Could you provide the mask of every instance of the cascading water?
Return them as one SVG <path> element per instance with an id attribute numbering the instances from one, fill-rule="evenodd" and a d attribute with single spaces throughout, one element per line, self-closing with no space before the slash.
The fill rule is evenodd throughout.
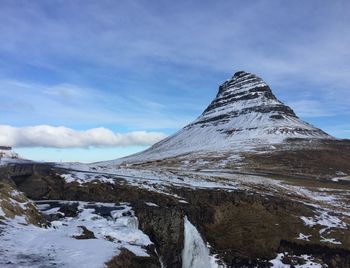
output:
<path id="1" fill-rule="evenodd" d="M 132 229 L 138 229 L 139 223 L 137 217 L 133 216 L 124 216 L 117 219 L 116 218 L 116 223 L 122 225 L 120 226 L 125 226 Z"/>
<path id="2" fill-rule="evenodd" d="M 204 242 L 200 234 L 194 225 L 189 221 L 186 216 L 184 219 L 184 248 L 182 254 L 182 268 L 213 268 L 224 267 L 218 265 L 215 260 L 215 257 L 210 255 L 209 249 Z"/>

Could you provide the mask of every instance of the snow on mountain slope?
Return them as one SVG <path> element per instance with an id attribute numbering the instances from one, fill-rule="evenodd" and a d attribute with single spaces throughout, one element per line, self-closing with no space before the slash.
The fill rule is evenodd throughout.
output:
<path id="1" fill-rule="evenodd" d="M 253 149 L 265 145 L 280 143 L 289 138 L 324 139 L 331 139 L 331 136 L 319 129 L 299 119 L 291 108 L 285 105 L 274 96 L 270 88 L 262 79 L 255 75 L 241 71 L 234 74 L 232 78 L 222 84 L 216 97 L 201 115 L 194 121 L 175 134 L 157 143 L 147 150 L 143 152 L 121 159 L 116 162 L 135 162 L 139 161 L 160 159 L 199 151 L 210 152 L 241 151 Z"/>

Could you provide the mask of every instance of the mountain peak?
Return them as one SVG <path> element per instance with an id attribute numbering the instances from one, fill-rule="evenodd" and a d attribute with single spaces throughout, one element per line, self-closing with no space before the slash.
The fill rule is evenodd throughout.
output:
<path id="1" fill-rule="evenodd" d="M 264 80 L 254 74 L 243 71 L 240 71 L 235 73 L 231 79 L 226 81 L 219 86 L 218 92 L 215 98 L 203 113 L 202 116 L 204 116 L 221 111 L 221 113 L 228 113 L 248 108 L 257 107 L 262 105 L 266 108 L 268 106 L 284 106 L 284 104 L 277 99 L 273 94 L 270 88 Z M 295 113 L 289 108 L 284 109 L 289 115 L 295 117 Z"/>
<path id="2" fill-rule="evenodd" d="M 227 80 L 222 84 L 220 85 L 219 90 L 217 97 L 221 95 L 228 95 L 232 93 L 243 94 L 244 91 L 248 91 L 254 88 L 268 88 L 267 84 L 259 77 L 257 75 L 243 71 L 238 71 L 233 75 L 231 79 Z"/>
<path id="3" fill-rule="evenodd" d="M 198 118 L 177 133 L 154 145 L 144 152 L 139 154 L 140 158 L 144 154 L 151 158 L 156 158 L 200 151 L 225 152 L 236 152 L 268 145 L 273 144 L 282 143 L 289 138 L 314 139 L 326 139 L 333 138 L 321 130 L 305 122 L 298 118 L 292 109 L 277 99 L 270 88 L 265 81 L 255 74 L 242 71 L 235 73 L 231 79 L 226 81 L 219 86 L 218 92 L 215 98 Z"/>
<path id="4" fill-rule="evenodd" d="M 240 71 L 235 72 L 233 76 L 232 75 L 232 79 L 235 79 L 241 76 L 252 74 L 244 71 L 242 70 Z"/>

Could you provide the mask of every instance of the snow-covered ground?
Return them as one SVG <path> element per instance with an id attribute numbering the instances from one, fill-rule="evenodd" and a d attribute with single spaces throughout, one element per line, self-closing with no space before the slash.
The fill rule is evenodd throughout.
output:
<path id="1" fill-rule="evenodd" d="M 138 222 L 131 207 L 125 203 L 118 204 L 102 203 L 93 203 L 79 202 L 79 214 L 75 217 L 63 217 L 51 222 L 51 227 L 46 228 L 42 228 L 32 225 L 28 225 L 23 217 L 17 216 L 13 219 L 4 220 L 5 225 L 0 226 L 0 267 L 8 268 L 27 267 L 49 267 L 53 266 L 74 268 L 79 267 L 93 268 L 104 267 L 104 264 L 115 256 L 119 254 L 121 248 L 125 248 L 132 252 L 138 256 L 149 256 L 144 247 L 152 243 L 148 237 L 142 231 L 138 229 Z M 45 201 L 38 204 L 38 207 L 46 214 L 63 214 L 58 211 L 63 202 L 66 204 L 69 202 L 58 201 L 49 202 Z M 80 236 L 83 230 L 82 226 L 93 232 L 95 239 L 77 239 L 76 236 Z"/>
<path id="2" fill-rule="evenodd" d="M 79 202 L 79 208 L 80 212 L 78 217 L 64 218 L 52 222 L 52 227 L 46 229 L 24 224 L 24 219 L 20 217 L 8 221 L 6 228 L 0 231 L 0 241 L 6 251 L 0 252 L 0 267 L 17 267 L 21 265 L 31 265 L 31 267 L 38 267 L 44 263 L 48 265 L 54 264 L 66 267 L 75 267 L 77 256 L 79 260 L 84 259 L 84 267 L 103 267 L 104 263 L 118 254 L 121 248 L 126 248 L 140 256 L 146 256 L 148 252 L 143 248 L 151 243 L 148 237 L 137 228 L 138 224 L 131 207 L 127 204 L 108 204 Z M 133 186 L 174 196 L 181 202 L 187 202 L 183 198 L 172 193 L 172 187 L 184 187 L 200 189 L 220 189 L 225 191 L 244 190 L 250 190 L 265 195 L 283 195 L 314 208 L 315 214 L 311 216 L 300 216 L 300 220 L 309 228 L 317 227 L 319 231 L 320 243 L 341 245 L 340 241 L 332 236 L 334 229 L 344 229 L 349 227 L 342 219 L 346 216 L 350 216 L 350 206 L 344 201 L 350 196 L 350 192 L 345 190 L 315 187 L 306 187 L 291 185 L 282 180 L 278 180 L 261 176 L 236 173 L 228 170 L 210 169 L 203 170 L 173 169 L 143 169 L 121 168 L 117 166 L 103 166 L 74 163 L 61 163 L 56 165 L 58 174 L 69 183 L 77 182 L 83 186 L 87 183 L 125 183 Z M 54 203 L 41 202 L 37 206 L 46 214 L 58 213 L 58 207 Z M 96 239 L 78 240 L 73 236 L 79 236 L 83 229 L 78 226 L 83 226 L 94 233 Z M 283 256 L 281 252 L 272 262 L 275 267 L 289 267 L 281 264 Z M 310 256 L 299 256 L 307 264 L 294 267 L 305 267 L 314 263 Z M 307 241 L 315 239 L 306 232 L 299 235 L 296 239 Z M 96 208 L 100 206 L 108 209 L 108 217 L 101 216 Z M 97 246 L 98 258 L 92 257 Z M 148 203 L 145 205 L 155 207 L 160 204 Z M 21 241 L 21 247 L 16 247 L 18 241 Z M 212 256 L 208 256 L 213 266 Z M 0 216 L 4 214 L 0 209 Z M 206 252 L 204 248 L 200 254 Z M 199 240 L 195 239 L 194 243 Z"/>
<path id="3" fill-rule="evenodd" d="M 243 189 L 247 190 L 252 189 L 257 190 L 256 186 L 260 186 L 261 192 L 265 188 L 270 193 L 293 195 L 300 198 L 304 202 L 332 205 L 350 211 L 350 205 L 343 202 L 342 199 L 347 199 L 350 195 L 350 191 L 345 189 L 339 189 L 316 187 L 308 187 L 292 185 L 287 183 L 281 178 L 280 180 L 274 179 L 264 176 L 246 174 L 230 170 L 220 169 L 205 169 L 199 170 L 164 168 L 152 168 L 145 169 L 137 168 L 127 168 L 110 165 L 104 166 L 83 164 L 79 163 L 61 163 L 56 166 L 68 171 L 60 175 L 69 183 L 75 181 L 81 184 L 91 182 L 98 181 L 104 183 L 113 183 L 122 181 L 134 186 L 144 188 L 153 191 L 160 191 L 160 189 L 166 192 L 167 187 L 172 186 L 195 188 L 208 188 L 228 190 Z"/>
<path id="4" fill-rule="evenodd" d="M 148 190 L 168 194 L 168 188 L 173 186 L 177 187 L 200 188 L 215 188 L 231 190 L 236 189 L 234 181 L 220 181 L 213 177 L 207 176 L 208 177 L 194 174 L 181 174 L 159 169 L 155 170 L 146 170 L 126 168 L 110 167 L 102 167 L 72 163 L 63 163 L 56 166 L 67 170 L 67 173 L 59 174 L 69 183 L 75 181 L 81 184 L 91 182 L 98 182 L 109 183 L 122 182 L 137 187 L 143 188 Z"/>
<path id="5" fill-rule="evenodd" d="M 242 190 L 253 190 L 254 192 L 266 195 L 273 195 L 284 196 L 313 207 L 315 212 L 314 216 L 307 217 L 301 216 L 300 218 L 306 226 L 312 227 L 316 225 L 321 229 L 320 234 L 321 242 L 333 244 L 340 244 L 340 242 L 332 238 L 332 230 L 342 228 L 348 228 L 348 225 L 344 223 L 343 218 L 350 216 L 350 206 L 347 201 L 350 196 L 350 191 L 337 189 L 299 186 L 289 184 L 284 181 L 261 176 L 236 173 L 228 170 L 203 170 L 197 171 L 193 170 L 169 169 L 140 169 L 122 168 L 110 166 L 82 165 L 84 164 L 60 164 L 60 168 L 73 169 L 72 172 L 61 175 L 67 182 L 71 182 L 75 181 L 81 184 L 99 181 L 103 183 L 126 183 L 130 185 L 152 191 L 158 192 L 176 197 L 182 202 L 187 202 L 182 197 L 172 193 L 172 187 L 183 187 L 201 189 L 219 189 L 227 191 Z"/>
<path id="6" fill-rule="evenodd" d="M 288 255 L 288 253 L 279 253 L 275 259 L 270 260 L 271 265 L 272 263 L 272 268 L 317 268 L 323 268 L 323 266 L 314 261 L 312 257 L 306 254 L 298 256 L 292 256 L 295 258 L 297 257 L 305 263 L 303 264 L 294 264 L 293 266 L 286 264 L 282 262 L 283 258 L 284 257 Z"/>

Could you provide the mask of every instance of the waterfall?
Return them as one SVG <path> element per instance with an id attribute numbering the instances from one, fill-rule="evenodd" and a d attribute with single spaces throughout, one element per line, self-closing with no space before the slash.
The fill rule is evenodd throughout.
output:
<path id="1" fill-rule="evenodd" d="M 116 219 L 116 223 L 122 225 L 120 226 L 125 226 L 132 229 L 138 229 L 139 224 L 138 219 L 137 217 L 133 216 L 123 216 Z"/>
<path id="2" fill-rule="evenodd" d="M 224 267 L 217 264 L 214 256 L 211 256 L 208 248 L 204 242 L 200 234 L 194 225 L 189 221 L 186 216 L 184 219 L 184 246 L 182 254 L 182 268 L 213 268 Z"/>

